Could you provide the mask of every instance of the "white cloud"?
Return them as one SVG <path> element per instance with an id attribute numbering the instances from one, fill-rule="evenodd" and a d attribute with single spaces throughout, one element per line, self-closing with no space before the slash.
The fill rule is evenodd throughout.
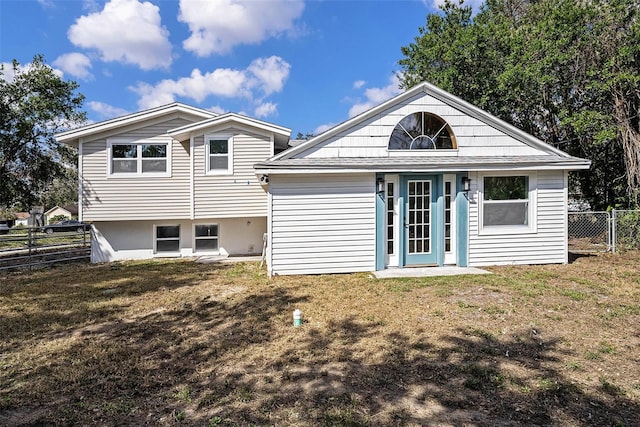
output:
<path id="1" fill-rule="evenodd" d="M 324 124 L 317 127 L 313 132 L 314 135 L 318 135 L 332 128 L 337 125 L 334 123 L 327 123 L 329 124 Z"/>
<path id="2" fill-rule="evenodd" d="M 399 94 L 401 91 L 399 87 L 399 80 L 395 74 L 390 78 L 390 82 L 387 86 L 380 88 L 370 88 L 365 90 L 365 100 L 352 106 L 349 111 L 349 118 L 353 117 L 366 111 Z"/>
<path id="3" fill-rule="evenodd" d="M 270 37 L 275 37 L 283 33 L 294 30 L 294 21 L 301 16 L 304 8 L 303 0 L 276 0 L 266 1 L 222 0 L 181 0 L 178 20 L 187 24 L 192 35 L 183 42 L 184 49 L 192 52 L 199 56 L 207 56 L 213 53 L 222 54 L 230 52 L 234 46 L 242 44 L 257 44 Z"/>
<path id="4" fill-rule="evenodd" d="M 223 114 L 227 112 L 227 110 L 223 108 L 223 107 L 219 105 L 214 105 L 216 106 L 213 106 L 206 108 L 207 110 L 217 114 Z"/>
<path id="5" fill-rule="evenodd" d="M 197 102 L 201 102 L 209 96 L 219 96 L 229 98 L 244 98 L 261 102 L 263 97 L 272 93 L 281 91 L 289 73 L 290 65 L 280 57 L 257 58 L 245 70 L 229 69 L 218 69 L 203 74 L 199 69 L 194 69 L 190 76 L 181 78 L 177 80 L 165 79 L 154 85 L 142 82 L 130 88 L 141 97 L 138 103 L 139 107 L 144 109 L 174 102 L 176 97 L 190 98 Z"/>
<path id="6" fill-rule="evenodd" d="M 87 56 L 81 53 L 74 52 L 72 53 L 63 54 L 53 61 L 52 64 L 59 68 L 66 73 L 83 80 L 89 80 L 93 78 L 93 76 L 89 70 L 92 66 L 91 61 Z"/>
<path id="7" fill-rule="evenodd" d="M 87 106 L 93 111 L 97 113 L 104 118 L 108 119 L 125 115 L 130 113 L 127 110 L 117 107 L 112 106 L 108 104 L 101 102 L 91 101 L 87 102 Z"/>
<path id="8" fill-rule="evenodd" d="M 260 105 L 255 109 L 254 113 L 255 117 L 259 118 L 263 118 L 277 114 L 277 104 L 276 104 L 269 102 L 267 102 Z"/>
<path id="9" fill-rule="evenodd" d="M 261 89 L 265 95 L 281 91 L 288 76 L 290 71 L 290 64 L 289 64 L 281 58 L 276 56 L 272 56 L 268 58 L 259 58 L 253 61 L 248 68 L 248 70 L 258 81 Z"/>
<path id="10" fill-rule="evenodd" d="M 105 5 L 103 10 L 80 17 L 68 30 L 68 38 L 74 45 L 88 49 L 96 49 L 100 54 L 103 61 L 117 61 L 136 65 L 145 70 L 157 68 L 168 68 L 172 61 L 171 52 L 171 45 L 168 39 L 169 32 L 161 23 L 159 7 L 149 2 L 140 2 L 136 0 L 112 0 Z"/>
<path id="11" fill-rule="evenodd" d="M 7 82 L 12 82 L 15 76 L 14 70 L 13 68 L 13 64 L 9 62 L 2 62 L 1 64 L 0 62 L 0 67 L 1 71 L 0 78 L 1 79 Z"/>
<path id="12" fill-rule="evenodd" d="M 362 80 L 358 80 L 353 83 L 353 88 L 355 89 L 359 89 L 365 85 L 366 83 L 366 81 Z"/>
<path id="13" fill-rule="evenodd" d="M 13 82 L 16 73 L 14 72 L 13 63 L 9 62 L 1 62 L 0 66 L 2 69 L 2 74 L 0 74 L 0 79 L 4 80 L 9 83 Z M 24 73 L 29 71 L 32 67 L 31 62 L 26 64 L 19 64 L 17 71 L 20 73 Z M 58 69 L 45 65 L 47 67 L 51 69 L 54 74 L 58 77 L 62 79 L 64 78 L 64 74 L 62 70 Z"/>

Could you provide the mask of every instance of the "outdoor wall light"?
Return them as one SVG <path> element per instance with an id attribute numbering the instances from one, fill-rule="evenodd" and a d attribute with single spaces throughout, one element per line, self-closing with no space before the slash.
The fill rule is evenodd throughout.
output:
<path id="1" fill-rule="evenodd" d="M 465 176 L 461 178 L 462 190 L 462 191 L 466 193 L 470 191 L 471 187 L 471 179 L 466 176 Z"/>
<path id="2" fill-rule="evenodd" d="M 385 182 L 383 178 L 382 179 L 381 177 L 377 179 L 377 192 L 379 193 L 383 193 L 384 191 L 384 186 Z"/>

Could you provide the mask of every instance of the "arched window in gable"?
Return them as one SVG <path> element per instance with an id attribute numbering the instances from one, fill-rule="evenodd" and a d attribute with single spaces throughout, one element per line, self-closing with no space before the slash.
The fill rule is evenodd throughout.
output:
<path id="1" fill-rule="evenodd" d="M 455 137 L 449 125 L 440 117 L 434 114 L 426 112 L 416 112 L 405 117 L 397 124 L 393 131 L 389 140 L 388 149 L 393 150 L 443 149 L 457 149 Z"/>

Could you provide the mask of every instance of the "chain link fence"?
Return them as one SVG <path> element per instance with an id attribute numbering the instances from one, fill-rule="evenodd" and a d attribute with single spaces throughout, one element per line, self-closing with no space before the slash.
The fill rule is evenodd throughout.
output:
<path id="1" fill-rule="evenodd" d="M 597 212 L 570 212 L 568 215 L 568 246 L 570 252 L 604 252 L 612 250 L 611 221 L 611 216 L 610 212 L 601 211 Z"/>
<path id="2" fill-rule="evenodd" d="M 640 249 L 640 210 L 614 210 L 606 211 L 572 212 L 568 213 L 568 246 L 570 252 L 596 252 L 617 251 L 633 249 Z"/>
<path id="3" fill-rule="evenodd" d="M 612 236 L 613 252 L 617 251 L 635 249 L 640 249 L 640 210 L 612 210 Z"/>

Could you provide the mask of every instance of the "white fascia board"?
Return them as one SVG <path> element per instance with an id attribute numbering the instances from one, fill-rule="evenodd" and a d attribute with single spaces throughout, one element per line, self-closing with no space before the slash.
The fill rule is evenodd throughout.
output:
<path id="1" fill-rule="evenodd" d="M 205 134 L 210 129 L 231 124 L 242 126 L 250 130 L 257 130 L 269 134 L 279 134 L 288 138 L 291 133 L 291 129 L 283 127 L 262 121 L 233 113 L 228 113 L 223 115 L 192 124 L 169 130 L 167 134 L 176 139 L 181 140 L 185 139 L 191 135 Z"/>
<path id="2" fill-rule="evenodd" d="M 179 112 L 190 114 L 202 117 L 203 119 L 215 117 L 217 114 L 209 111 L 179 103 L 170 104 L 104 121 L 56 134 L 55 137 L 59 142 L 71 144 L 75 144 L 75 140 L 99 133 L 144 121 L 172 113 Z"/>
<path id="3" fill-rule="evenodd" d="M 572 164 L 540 165 L 479 165 L 475 166 L 467 165 L 454 165 L 430 168 L 412 168 L 386 167 L 382 166 L 378 167 L 348 168 L 326 167 L 312 168 L 314 167 L 300 168 L 274 168 L 254 166 L 256 176 L 274 174 L 329 174 L 352 173 L 440 173 L 467 172 L 496 171 L 510 171 L 521 170 L 525 171 L 546 170 L 565 170 L 570 171 L 590 168 L 589 166 Z"/>

